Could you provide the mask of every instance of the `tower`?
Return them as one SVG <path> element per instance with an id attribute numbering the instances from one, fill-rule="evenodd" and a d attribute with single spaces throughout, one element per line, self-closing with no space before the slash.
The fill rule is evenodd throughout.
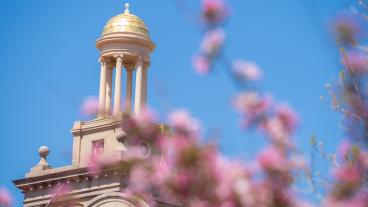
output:
<path id="1" fill-rule="evenodd" d="M 132 14 L 129 9 L 129 4 L 126 4 L 124 12 L 110 19 L 105 26 L 101 36 L 96 42 L 96 46 L 100 52 L 100 56 L 99 61 L 101 65 L 100 74 L 99 97 L 98 110 L 97 119 L 83 122 L 77 121 L 72 128 L 73 140 L 73 163 L 85 167 L 92 150 L 96 147 L 103 151 L 103 154 L 109 154 L 114 152 L 119 143 L 116 137 L 123 133 L 119 127 L 124 118 L 124 114 L 129 114 L 137 117 L 146 106 L 147 98 L 147 81 L 148 67 L 150 63 L 150 53 L 155 49 L 155 44 L 151 41 L 147 27 L 142 19 Z M 125 97 L 123 102 L 121 97 L 123 86 L 122 73 L 126 71 L 125 92 Z M 135 89 L 133 97 L 133 73 L 135 73 Z M 113 73 L 115 69 L 114 87 L 112 87 Z"/>
<path id="2" fill-rule="evenodd" d="M 130 13 L 129 4 L 125 4 L 125 12 L 110 19 L 105 26 L 101 37 L 96 41 L 96 46 L 100 51 L 101 74 L 100 78 L 99 99 L 99 108 L 98 117 L 102 118 L 111 115 L 112 87 L 112 71 L 114 67 L 116 71 L 115 78 L 113 115 L 117 115 L 122 112 L 121 105 L 122 75 L 124 65 L 127 74 L 126 85 L 125 105 L 124 109 L 127 113 L 132 111 L 132 81 L 133 71 L 136 72 L 135 92 L 134 103 L 134 113 L 139 114 L 141 109 L 145 107 L 147 99 L 147 72 L 150 61 L 150 53 L 155 49 L 155 44 L 151 41 L 148 30 L 144 22 L 138 17 Z"/>
<path id="3" fill-rule="evenodd" d="M 147 105 L 147 82 L 148 68 L 150 64 L 150 54 L 154 51 L 155 46 L 150 37 L 148 29 L 143 20 L 131 13 L 129 9 L 129 4 L 125 4 L 125 12 L 110 19 L 105 26 L 101 36 L 96 42 L 96 46 L 100 53 L 99 61 L 101 66 L 100 72 L 99 93 L 98 113 L 96 118 L 88 121 L 76 121 L 71 130 L 73 141 L 72 164 L 67 166 L 52 168 L 48 163 L 46 159 L 50 149 L 44 146 L 39 149 L 40 160 L 38 164 L 31 168 L 30 172 L 26 174 L 25 178 L 13 181 L 17 188 L 21 190 L 24 195 L 24 206 L 33 207 L 59 206 L 52 202 L 55 195 L 54 190 L 62 187 L 67 184 L 71 202 L 68 206 L 89 207 L 124 207 L 131 206 L 148 207 L 147 203 L 137 198 L 121 193 L 126 185 L 123 170 L 112 165 L 97 174 L 90 171 L 88 167 L 91 155 L 98 155 L 99 160 L 105 157 L 113 157 L 118 161 L 123 158 L 124 152 L 129 151 L 129 135 L 120 127 L 126 116 L 138 116 Z M 162 134 L 167 130 L 167 126 L 152 123 Z M 138 143 L 149 149 L 145 152 L 151 152 L 150 146 L 144 143 Z M 133 73 L 135 73 L 135 89 L 133 95 Z M 158 202 L 159 206 L 172 206 L 163 202 Z M 126 81 L 122 80 L 122 73 L 126 72 Z M 122 100 L 122 92 L 125 87 L 125 94 L 124 100 Z M 161 153 L 153 150 L 152 153 Z M 113 76 L 115 69 L 115 78 Z"/>

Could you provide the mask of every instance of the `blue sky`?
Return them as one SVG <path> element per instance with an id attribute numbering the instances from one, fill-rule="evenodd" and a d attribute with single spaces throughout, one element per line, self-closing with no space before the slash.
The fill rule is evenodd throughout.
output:
<path id="1" fill-rule="evenodd" d="M 104 25 L 109 18 L 123 11 L 124 0 L 62 0 L 57 1 L 39 0 L 13 0 L 0 2 L 0 59 L 1 115 L 2 149 L 0 153 L 0 162 L 3 167 L 0 173 L 0 185 L 8 187 L 18 200 L 17 206 L 20 206 L 21 194 L 13 186 L 10 180 L 22 178 L 27 171 L 38 162 L 37 148 L 46 144 L 50 149 L 49 164 L 55 167 L 70 164 L 72 137 L 69 132 L 75 120 L 83 119 L 79 112 L 80 105 L 85 96 L 98 95 L 99 74 L 98 51 L 95 47 L 95 41 L 101 33 Z M 310 135 L 315 135 L 326 144 L 327 149 L 332 150 L 344 135 L 338 127 L 339 117 L 328 104 L 321 103 L 318 96 L 327 94 L 323 85 L 336 76 L 338 67 L 336 51 L 328 31 L 328 22 L 338 10 L 342 9 L 348 1 L 338 0 L 238 0 L 230 1 L 232 8 L 232 19 L 226 26 L 227 36 L 226 50 L 231 59 L 241 58 L 254 61 L 264 70 L 263 90 L 272 92 L 276 99 L 289 102 L 300 115 L 301 122 L 296 141 L 304 152 L 308 154 L 310 150 L 308 143 Z M 190 61 L 201 39 L 201 33 L 191 20 L 178 10 L 174 0 L 147 1 L 139 0 L 130 0 L 132 12 L 144 19 L 157 46 L 156 50 L 152 56 L 152 65 L 149 72 L 149 104 L 159 112 L 163 113 L 168 108 L 187 108 L 201 120 L 208 131 L 216 129 L 221 133 L 220 147 L 223 153 L 229 156 L 250 159 L 264 143 L 258 133 L 246 133 L 238 128 L 238 117 L 230 107 L 230 99 L 236 92 L 235 87 L 221 67 L 215 67 L 214 73 L 206 77 L 197 76 L 193 71 Z M 186 1 L 192 12 L 198 12 L 199 1 Z M 159 90 L 164 87 L 167 95 L 161 96 Z"/>

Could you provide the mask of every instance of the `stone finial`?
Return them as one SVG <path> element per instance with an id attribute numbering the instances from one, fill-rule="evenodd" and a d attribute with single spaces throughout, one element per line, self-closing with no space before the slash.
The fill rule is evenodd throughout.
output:
<path id="1" fill-rule="evenodd" d="M 127 137 L 127 136 L 126 132 L 122 131 L 118 131 L 120 132 L 117 132 L 115 137 L 118 142 L 118 144 L 116 145 L 114 158 L 118 161 L 123 160 L 126 155 L 125 155 L 127 151 L 127 148 L 124 142 L 126 141 Z"/>
<path id="2" fill-rule="evenodd" d="M 124 13 L 130 13 L 129 6 L 130 8 L 130 4 L 128 3 L 125 4 L 125 9 Z"/>
<path id="3" fill-rule="evenodd" d="M 39 165 L 49 166 L 48 165 L 48 164 L 46 160 L 47 157 L 49 153 L 49 148 L 45 146 L 41 146 L 38 151 L 39 154 L 41 158 L 38 164 Z"/>
<path id="4" fill-rule="evenodd" d="M 46 159 L 49 153 L 50 152 L 48 147 L 44 146 L 41 146 L 38 151 L 38 153 L 40 156 L 41 157 L 40 160 L 36 166 L 32 167 L 30 173 L 27 173 L 26 176 L 27 177 L 34 175 L 45 170 L 51 169 L 51 165 L 50 167 L 46 160 Z"/>
<path id="5" fill-rule="evenodd" d="M 119 132 L 116 135 L 116 140 L 119 142 L 116 148 L 116 150 L 122 151 L 126 151 L 127 149 L 124 143 L 127 138 L 127 134 L 123 131 Z"/>

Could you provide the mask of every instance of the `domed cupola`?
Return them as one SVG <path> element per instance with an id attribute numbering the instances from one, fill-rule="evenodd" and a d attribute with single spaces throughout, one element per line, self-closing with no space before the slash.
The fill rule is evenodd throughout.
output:
<path id="1" fill-rule="evenodd" d="M 124 13 L 123 13 L 111 18 L 106 24 L 102 33 L 102 37 L 115 34 L 128 33 L 135 33 L 143 35 L 147 37 L 148 38 L 150 38 L 148 29 L 143 20 L 135 15 L 131 14 L 129 10 L 129 3 L 124 6 L 126 7 Z"/>
<path id="2" fill-rule="evenodd" d="M 101 118 L 119 114 L 123 111 L 129 113 L 132 111 L 134 101 L 134 114 L 138 115 L 141 109 L 146 107 L 147 99 L 147 78 L 148 68 L 150 64 L 150 55 L 155 48 L 155 44 L 151 40 L 148 29 L 143 20 L 130 12 L 129 8 L 129 4 L 125 4 L 125 12 L 113 17 L 106 23 L 101 36 L 96 42 L 96 47 L 100 50 L 101 73 L 100 80 L 99 103 L 99 110 L 98 117 Z M 125 99 L 121 100 L 123 84 L 122 79 L 123 67 L 127 70 L 125 91 Z M 135 93 L 133 97 L 133 72 L 136 72 L 135 88 Z M 115 67 L 115 87 L 112 87 L 113 71 Z M 114 103 L 111 102 L 114 95 Z M 124 104 L 124 108 L 120 107 Z"/>

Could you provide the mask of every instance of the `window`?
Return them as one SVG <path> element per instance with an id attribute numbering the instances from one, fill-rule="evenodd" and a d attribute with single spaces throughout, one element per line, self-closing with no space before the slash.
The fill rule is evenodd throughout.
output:
<path id="1" fill-rule="evenodd" d="M 104 151 L 104 140 L 95 140 L 97 141 L 93 141 L 92 144 L 92 153 L 97 156 L 101 155 Z"/>
<path id="2" fill-rule="evenodd" d="M 140 142 L 139 145 L 139 149 L 140 153 L 144 158 L 148 158 L 149 157 L 151 153 L 151 149 L 149 145 L 150 144 L 148 144 L 145 142 Z"/>

